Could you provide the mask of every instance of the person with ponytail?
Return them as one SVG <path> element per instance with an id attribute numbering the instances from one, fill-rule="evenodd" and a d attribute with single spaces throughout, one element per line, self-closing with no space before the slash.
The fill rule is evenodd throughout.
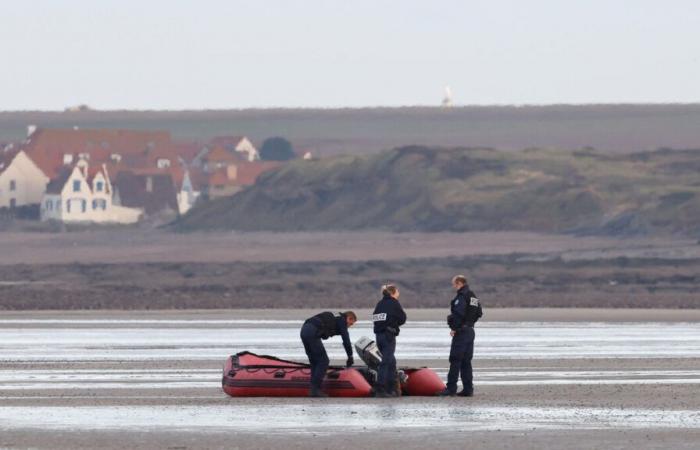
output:
<path id="1" fill-rule="evenodd" d="M 380 398 L 395 397 L 399 395 L 396 379 L 396 360 L 394 354 L 396 346 L 396 337 L 400 332 L 400 328 L 406 321 L 406 315 L 398 299 L 400 294 L 398 288 L 390 283 L 381 287 L 382 298 L 375 307 L 372 317 L 377 345 L 382 355 L 382 360 L 378 368 L 378 375 L 375 387 L 375 395 Z"/>

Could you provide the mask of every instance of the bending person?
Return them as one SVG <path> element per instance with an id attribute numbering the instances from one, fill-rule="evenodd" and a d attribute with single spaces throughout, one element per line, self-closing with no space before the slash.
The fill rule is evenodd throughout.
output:
<path id="1" fill-rule="evenodd" d="M 322 341 L 336 335 L 341 335 L 347 356 L 346 366 L 350 367 L 354 364 L 352 347 L 349 336 L 348 329 L 354 325 L 357 319 L 355 312 L 347 311 L 336 316 L 331 312 L 322 312 L 306 320 L 301 328 L 300 336 L 311 366 L 311 382 L 310 397 L 328 397 L 320 388 L 329 364 L 329 360 Z"/>
<path id="2" fill-rule="evenodd" d="M 466 277 L 462 275 L 457 275 L 452 280 L 452 285 L 456 292 L 456 296 L 451 302 L 451 312 L 447 319 L 452 339 L 449 358 L 450 366 L 447 379 L 447 387 L 439 396 L 460 396 L 471 397 L 473 393 L 472 359 L 473 355 L 475 334 L 474 325 L 482 316 L 481 302 L 469 288 Z M 457 395 L 457 381 L 460 373 L 464 389 Z"/>
<path id="3" fill-rule="evenodd" d="M 378 378 L 375 387 L 375 397 L 394 397 L 399 395 L 396 379 L 396 360 L 394 355 L 396 344 L 396 338 L 400 331 L 400 326 L 406 322 L 406 315 L 398 300 L 400 293 L 396 286 L 388 284 L 382 287 L 382 293 L 383 297 L 376 306 L 372 317 L 377 345 L 383 357 L 378 368 Z"/>

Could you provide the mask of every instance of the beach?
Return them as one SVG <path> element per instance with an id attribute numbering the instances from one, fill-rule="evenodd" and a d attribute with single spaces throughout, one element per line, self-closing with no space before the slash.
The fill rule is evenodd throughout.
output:
<path id="1" fill-rule="evenodd" d="M 700 311 L 662 310 L 491 309 L 478 325 L 474 364 L 475 394 L 473 398 L 404 397 L 395 399 L 230 398 L 221 391 L 221 369 L 226 356 L 244 350 L 302 361 L 306 360 L 298 336 L 299 325 L 313 311 L 291 310 L 5 312 L 0 318 L 0 448 L 272 448 L 283 446 L 290 448 L 422 448 L 427 440 L 437 449 L 477 443 L 480 448 L 535 448 L 550 445 L 572 448 L 608 447 L 613 448 L 693 448 L 700 436 Z M 409 322 L 397 340 L 398 366 L 434 368 L 444 380 L 448 366 L 449 339 L 442 310 L 409 310 Z M 344 354 L 338 338 L 326 342 L 331 362 L 342 363 Z M 350 330 L 352 339 L 372 335 L 363 309 L 358 325 Z"/>

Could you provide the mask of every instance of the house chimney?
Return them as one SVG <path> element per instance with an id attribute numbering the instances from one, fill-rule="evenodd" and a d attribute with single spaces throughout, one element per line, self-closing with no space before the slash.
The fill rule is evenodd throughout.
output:
<path id="1" fill-rule="evenodd" d="M 31 124 L 27 126 L 27 138 L 31 137 L 35 132 L 37 129 L 37 125 Z"/>

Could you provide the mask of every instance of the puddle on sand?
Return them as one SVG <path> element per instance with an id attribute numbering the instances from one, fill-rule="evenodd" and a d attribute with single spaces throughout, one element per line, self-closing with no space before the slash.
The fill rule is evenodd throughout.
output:
<path id="1" fill-rule="evenodd" d="M 352 404 L 320 405 L 315 402 L 292 404 L 192 406 L 124 406 L 94 407 L 0 407 L 0 429 L 84 430 L 89 429 L 173 430 L 194 432 L 231 431 L 261 433 L 297 433 L 369 430 L 436 429 L 447 428 L 466 431 L 483 430 L 581 429 L 700 428 L 700 411 L 668 411 L 641 409 L 551 408 L 509 407 L 465 407 L 441 405 L 389 404 L 381 402 L 376 404 Z"/>
<path id="2" fill-rule="evenodd" d="M 101 370 L 69 369 L 58 370 L 54 369 L 28 370 L 24 369 L 0 369 L 0 391 L 23 391 L 72 390 L 76 391 L 110 389 L 140 389 L 163 390 L 200 388 L 219 389 L 221 384 L 221 371 L 217 369 L 182 369 L 178 370 L 156 369 L 105 369 Z M 537 371 L 515 368 L 511 370 L 475 370 L 475 379 L 478 386 L 495 385 L 499 386 L 520 385 L 595 385 L 614 384 L 618 385 L 641 384 L 700 384 L 700 370 L 642 370 L 562 371 L 541 370 Z M 446 379 L 447 368 L 433 368 L 441 378 Z"/>
<path id="3" fill-rule="evenodd" d="M 52 361 L 145 361 L 177 359 L 201 360 L 222 359 L 229 354 L 244 350 L 291 359 L 305 358 L 297 326 L 250 321 L 254 326 L 238 327 L 233 324 L 212 324 L 203 328 L 192 328 L 197 321 L 151 321 L 148 327 L 138 328 L 139 320 L 122 320 L 123 328 L 109 328 L 105 322 L 73 321 L 77 328 L 56 328 L 47 323 L 45 327 L 27 328 L 24 322 L 6 320 L 0 331 L 0 361 L 25 362 Z M 694 324 L 539 323 L 486 323 L 478 326 L 475 353 L 476 359 L 495 359 L 630 358 L 700 357 L 700 327 Z M 450 346 L 450 338 L 443 322 L 417 322 L 403 330 L 397 346 L 397 359 L 404 360 L 447 359 Z M 339 338 L 326 343 L 330 358 L 345 358 Z M 350 337 L 373 336 L 372 331 L 366 324 L 353 327 Z"/>

